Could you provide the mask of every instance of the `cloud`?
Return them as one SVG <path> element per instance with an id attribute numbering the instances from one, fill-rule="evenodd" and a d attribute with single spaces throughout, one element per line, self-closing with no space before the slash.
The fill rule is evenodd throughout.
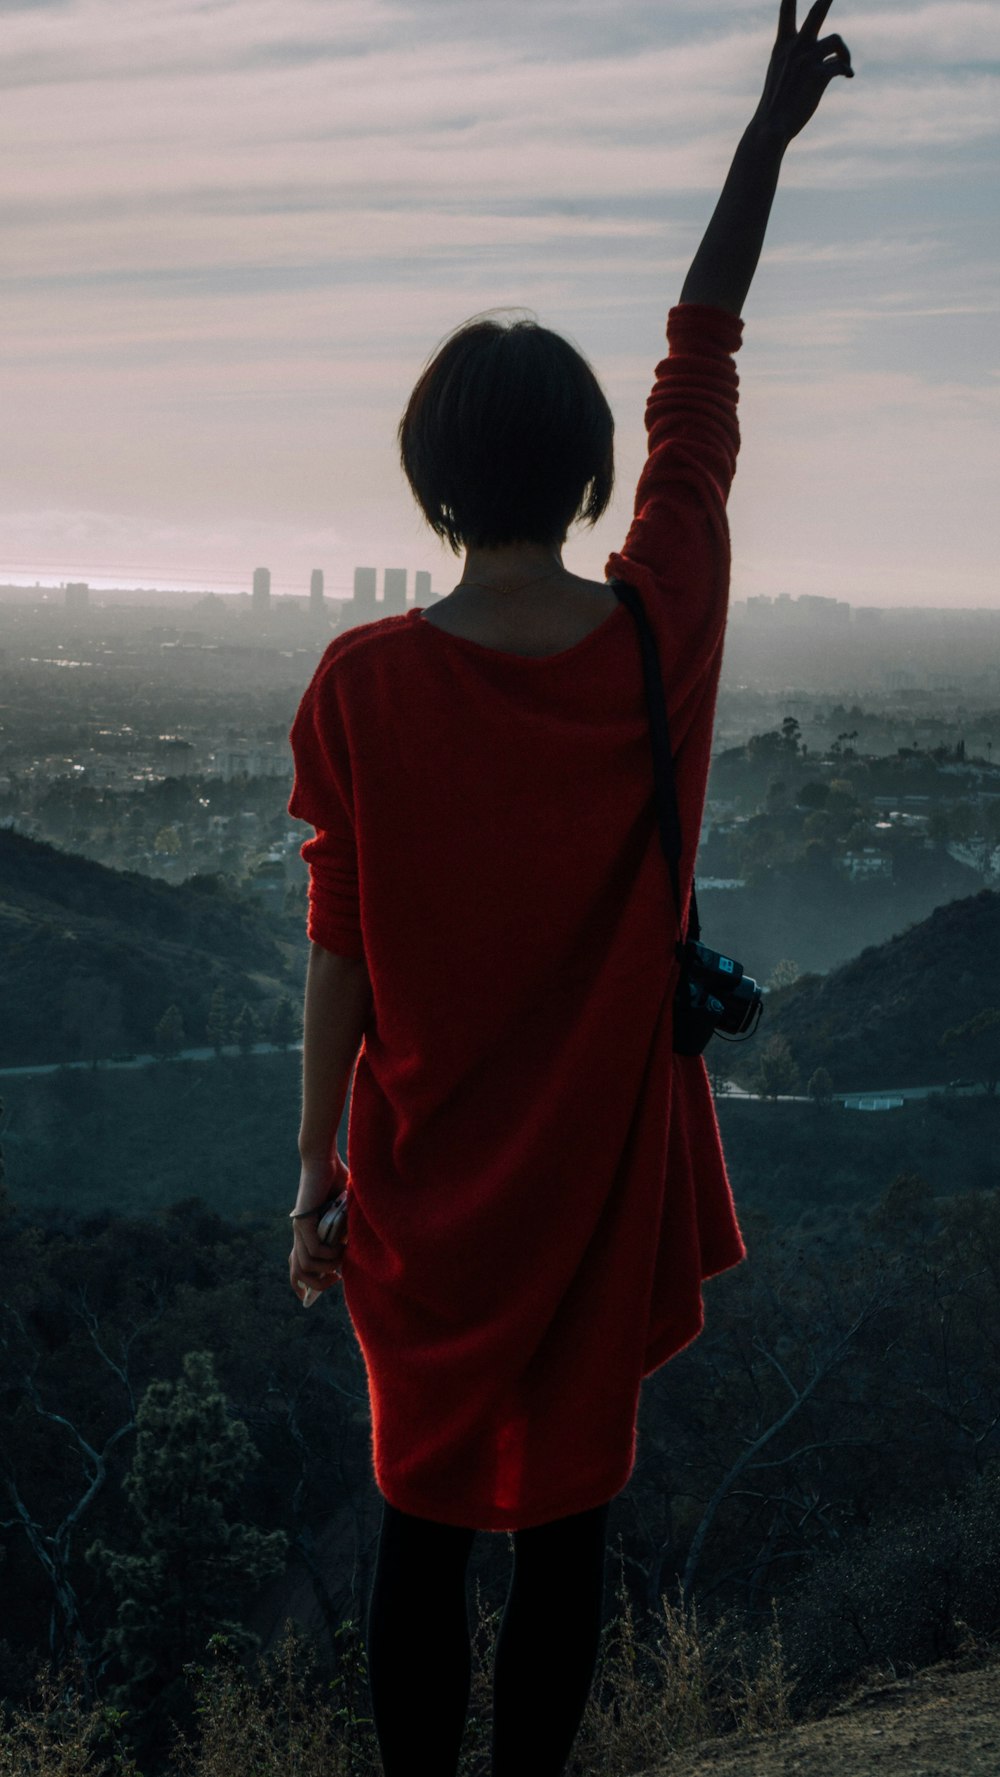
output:
<path id="1" fill-rule="evenodd" d="M 629 471 L 641 467 L 643 404 L 665 323 L 761 87 L 777 21 L 777 0 L 728 0 L 711 14 L 696 0 L 653 6 L 634 0 L 524 0 L 472 10 L 460 0 L 69 0 L 64 4 L 4 7 L 4 223 L 5 411 L 16 413 L 2 485 L 20 530 L 139 560 L 143 523 L 159 569 L 171 552 L 222 560 L 246 519 L 257 555 L 269 536 L 290 561 L 320 514 L 325 548 L 346 553 L 376 534 L 387 549 L 437 551 L 412 514 L 391 453 L 394 422 L 427 351 L 461 316 L 504 303 L 526 304 L 588 351 L 613 397 Z M 1000 421 L 972 392 L 997 387 L 989 367 L 997 278 L 995 172 L 1000 96 L 1000 7 L 969 2 L 908 7 L 900 1 L 871 11 L 835 5 L 824 28 L 846 37 L 859 78 L 834 82 L 810 127 L 790 147 L 749 311 L 745 353 L 748 447 L 740 475 L 756 496 L 747 524 L 785 536 L 784 486 L 831 478 L 841 453 L 862 516 L 851 535 L 856 561 L 882 550 L 868 487 L 881 486 L 892 512 L 902 497 L 883 469 L 907 449 L 924 464 L 926 427 L 947 438 L 946 486 L 975 486 Z M 890 521 L 899 572 L 934 559 L 932 474 L 921 468 L 915 528 Z M 997 551 L 958 493 L 949 505 L 967 513 L 954 543 L 970 576 Z M 617 541 L 633 489 L 626 487 L 605 538 L 577 544 L 589 572 Z M 773 430 L 785 424 L 796 445 L 772 463 Z M 812 557 L 807 520 L 800 519 L 794 554 Z M 851 397 L 844 410 L 828 407 L 837 386 Z M 97 514 L 85 534 L 69 513 Z"/>

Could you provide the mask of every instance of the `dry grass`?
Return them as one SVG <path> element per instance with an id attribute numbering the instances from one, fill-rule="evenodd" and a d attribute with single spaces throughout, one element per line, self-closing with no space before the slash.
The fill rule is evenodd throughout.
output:
<path id="1" fill-rule="evenodd" d="M 756 1652 L 722 1620 L 706 1633 L 700 1630 L 696 1611 L 661 1598 L 662 1610 L 642 1636 L 624 1588 L 624 1564 L 621 1557 L 617 1612 L 605 1626 L 589 1701 L 567 1768 L 568 1777 L 620 1777 L 669 1762 L 676 1753 L 713 1734 L 726 1733 L 734 1744 L 782 1730 L 789 1724 L 788 1702 L 793 1683 L 786 1674 L 776 1618 Z M 363 1641 L 355 1624 L 343 1625 L 337 1677 L 317 1680 L 315 1652 L 290 1618 L 279 1646 L 250 1674 L 222 1636 L 211 1638 L 208 1663 L 184 1668 L 195 1698 L 197 1729 L 190 1739 L 174 1724 L 169 1747 L 169 1777 L 381 1777 L 381 1763 L 370 1715 Z M 37 1682 L 37 1707 L 13 1712 L 0 1727 L 0 1777 L 144 1777 L 128 1748 L 126 1718 L 103 1704 L 87 1710 L 71 1671 L 56 1679 L 41 1670 Z M 485 1611 L 477 1581 L 470 1704 L 459 1777 L 489 1777 L 493 1650 L 502 1610 Z"/>

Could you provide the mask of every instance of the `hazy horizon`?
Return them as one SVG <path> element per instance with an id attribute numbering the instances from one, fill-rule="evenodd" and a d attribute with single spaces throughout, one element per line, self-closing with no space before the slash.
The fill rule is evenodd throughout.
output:
<path id="1" fill-rule="evenodd" d="M 472 13 L 447 0 L 340 0 L 133 0 L 0 0 L 5 36 L 6 430 L 0 580 L 249 590 L 253 567 L 270 566 L 274 595 L 306 592 L 311 568 L 323 567 L 329 596 L 349 596 L 356 565 L 428 570 L 437 593 L 456 583 L 462 564 L 425 527 L 398 466 L 394 431 L 415 379 L 441 338 L 468 316 L 496 307 L 526 309 L 574 342 L 593 364 L 616 414 L 617 492 L 597 531 L 572 533 L 563 555 L 574 571 L 598 576 L 626 534 L 644 453 L 643 410 L 672 307 L 761 90 L 779 5 L 727 0 L 716 8 L 528 0 Z M 734 599 L 805 591 L 864 605 L 999 607 L 1000 365 L 990 324 L 997 311 L 1000 13 L 974 0 L 911 7 L 889 0 L 868 12 L 835 2 L 823 30 L 846 38 L 858 78 L 834 81 L 812 123 L 789 148 L 739 352 L 743 446 L 730 502 Z"/>

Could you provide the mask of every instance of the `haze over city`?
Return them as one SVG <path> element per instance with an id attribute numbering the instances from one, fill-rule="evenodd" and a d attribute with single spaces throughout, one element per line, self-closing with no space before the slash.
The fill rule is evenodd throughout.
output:
<path id="1" fill-rule="evenodd" d="M 419 371 L 440 340 L 465 318 L 493 306 L 526 309 L 582 349 L 607 390 L 617 421 L 617 495 L 597 530 L 569 537 L 566 565 L 596 577 L 625 536 L 644 450 L 643 412 L 667 319 L 761 90 L 778 4 L 563 4 L 549 0 L 470 10 L 435 0 L 415 4 L 165 0 L 38 0 L 4 7 L 4 444 L 0 580 L 249 590 L 254 566 L 269 564 L 275 593 L 306 592 L 310 570 L 322 567 L 329 595 L 349 596 L 358 562 L 430 571 L 436 594 L 456 583 L 462 566 L 424 527 L 397 463 L 394 428 Z M 743 449 L 730 503 L 734 599 L 807 593 L 874 605 L 998 606 L 1000 382 L 996 349 L 1000 12 L 988 4 L 835 6 L 824 28 L 847 39 L 857 80 L 836 83 L 813 127 L 789 147 L 759 271 L 746 305 L 740 370 Z"/>

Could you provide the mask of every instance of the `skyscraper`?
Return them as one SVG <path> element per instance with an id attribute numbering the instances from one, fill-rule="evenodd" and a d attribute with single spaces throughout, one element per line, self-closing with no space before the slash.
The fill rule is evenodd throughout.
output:
<path id="1" fill-rule="evenodd" d="M 270 608 L 271 575 L 269 569 L 265 567 L 259 567 L 254 570 L 253 576 L 252 609 L 254 613 L 267 613 Z"/>
<path id="2" fill-rule="evenodd" d="M 384 572 L 384 595 L 382 607 L 379 615 L 386 616 L 405 613 L 407 606 L 407 569 L 391 569 L 387 568 Z"/>
<path id="3" fill-rule="evenodd" d="M 314 569 L 311 574 L 310 586 L 309 609 L 310 615 L 321 616 L 325 613 L 324 586 L 324 574 L 322 569 Z"/>
<path id="4" fill-rule="evenodd" d="M 378 583 L 378 570 L 373 567 L 356 567 L 353 571 L 353 598 L 345 609 L 345 624 L 371 624 L 382 614 L 375 599 Z"/>

